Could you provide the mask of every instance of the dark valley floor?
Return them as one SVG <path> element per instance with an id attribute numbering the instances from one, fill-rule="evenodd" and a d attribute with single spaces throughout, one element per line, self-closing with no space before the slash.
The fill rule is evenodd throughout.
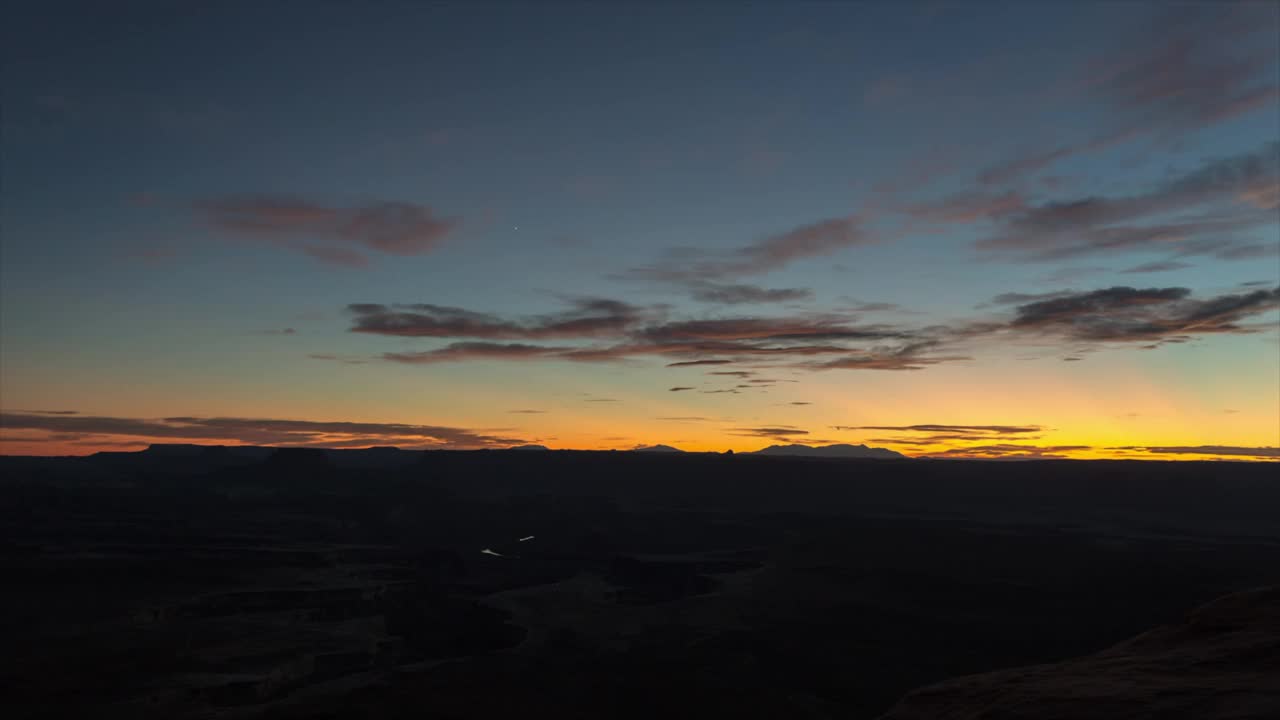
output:
<path id="1" fill-rule="evenodd" d="M 1238 595 L 1203 617 L 1232 619 L 1184 626 L 1189 612 L 1217 597 L 1280 583 L 1280 487 L 1268 466 L 1244 463 L 906 461 L 614 452 L 449 452 L 285 450 L 175 446 L 82 458 L 0 458 L 0 556 L 6 589 L 0 610 L 7 642 L 0 671 L 8 717 L 251 718 L 737 717 L 741 718 L 1024 717 L 963 713 L 983 703 L 1035 704 L 1036 686 L 1068 697 L 1050 717 L 1089 717 L 1089 691 L 1152 670 L 1152 641 L 1176 656 L 1179 642 L 1224 643 L 1259 622 L 1226 683 L 1179 706 L 1176 675 L 1162 717 L 1269 717 L 1275 706 L 1249 692 L 1280 681 L 1274 593 Z M 1116 645 L 1159 625 L 1155 640 Z M 1133 697 L 1152 686 L 1133 680 Z"/>

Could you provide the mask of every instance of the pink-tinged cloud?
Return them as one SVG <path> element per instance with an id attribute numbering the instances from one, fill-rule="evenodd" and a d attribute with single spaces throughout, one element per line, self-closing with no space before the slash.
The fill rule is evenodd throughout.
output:
<path id="1" fill-rule="evenodd" d="M 976 192 L 954 195 L 935 202 L 914 204 L 906 208 L 907 214 L 925 221 L 943 223 L 968 223 L 983 220 L 998 219 L 1023 210 L 1027 207 L 1027 201 L 1021 193 L 1011 191 L 999 194 Z"/>
<path id="2" fill-rule="evenodd" d="M 622 277 L 690 284 L 696 286 L 722 278 L 760 274 L 779 269 L 799 260 L 829 255 L 843 249 L 872 243 L 874 239 L 862 226 L 861 219 L 855 216 L 824 220 L 765 237 L 731 251 L 710 253 L 685 249 L 673 252 L 671 256 L 656 264 L 632 269 Z"/>
<path id="3" fill-rule="evenodd" d="M 1170 4 L 1155 21 L 1143 23 L 1140 29 L 1083 67 L 1066 90 L 1076 101 L 1101 107 L 1111 128 L 1090 139 L 1034 151 L 1010 158 L 979 173 L 979 181 L 988 184 L 1004 184 L 1044 169 L 1067 158 L 1099 152 L 1132 140 L 1149 139 L 1170 142 L 1196 131 L 1263 109 L 1275 108 L 1280 95 L 1275 72 L 1280 56 L 1274 38 L 1280 28 L 1274 3 Z"/>
<path id="4" fill-rule="evenodd" d="M 1156 249 L 1193 254 L 1211 254 L 1223 258 L 1239 246 L 1229 238 L 1244 231 L 1278 224 L 1271 201 L 1280 196 L 1280 142 L 1271 142 L 1251 152 L 1215 159 L 1142 193 L 1117 197 L 1091 196 L 1030 206 L 1003 218 L 997 230 L 977 243 L 978 248 L 1031 260 L 1043 260 L 1095 253 Z"/>
<path id="5" fill-rule="evenodd" d="M 989 185 L 1005 184 L 1044 169 L 1060 161 L 1074 156 L 1095 153 L 1132 140 L 1142 135 L 1143 131 L 1136 128 L 1126 128 L 1105 134 L 1079 143 L 1061 145 L 1048 149 L 1023 154 L 987 168 L 980 172 L 978 178 L 981 183 Z"/>
<path id="6" fill-rule="evenodd" d="M 230 197 L 197 203 L 195 208 L 213 228 L 247 238 L 265 240 L 296 249 L 327 262 L 351 266 L 360 266 L 366 261 L 352 247 L 399 256 L 421 255 L 435 249 L 444 238 L 459 225 L 459 219 L 439 217 L 425 205 L 402 202 L 381 202 L 357 207 L 335 207 L 293 197 L 273 195 L 248 195 Z M 324 246 L 315 243 L 319 240 L 328 241 Z"/>

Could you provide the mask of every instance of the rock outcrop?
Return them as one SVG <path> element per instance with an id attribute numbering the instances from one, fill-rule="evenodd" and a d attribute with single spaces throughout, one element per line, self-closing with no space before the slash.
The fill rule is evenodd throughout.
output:
<path id="1" fill-rule="evenodd" d="M 1280 717 L 1280 586 L 1225 596 L 1190 613 L 1183 622 L 1153 630 L 1093 655 L 1052 664 L 1006 670 L 948 680 L 910 693 L 880 720 L 1197 720 L 1248 720 Z"/>

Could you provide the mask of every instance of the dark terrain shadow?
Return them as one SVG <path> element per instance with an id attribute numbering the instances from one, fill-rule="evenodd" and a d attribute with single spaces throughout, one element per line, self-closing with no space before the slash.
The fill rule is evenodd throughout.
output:
<path id="1" fill-rule="evenodd" d="M 0 458 L 0 555 L 7 587 L 0 606 L 9 647 L 0 666 L 9 717 L 410 717 L 613 717 L 692 716 L 873 718 L 916 688 L 954 677 L 1090 655 L 1154 626 L 1178 622 L 1188 610 L 1225 593 L 1280 582 L 1280 489 L 1266 466 L 1238 463 L 1035 462 L 1013 463 L 826 459 L 661 453 L 341 451 L 163 446 L 139 453 L 106 453 L 86 459 Z"/>

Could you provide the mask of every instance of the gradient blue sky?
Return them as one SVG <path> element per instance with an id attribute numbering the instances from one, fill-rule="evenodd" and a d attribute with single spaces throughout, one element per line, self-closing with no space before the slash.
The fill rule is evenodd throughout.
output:
<path id="1" fill-rule="evenodd" d="M 172 437 L 203 441 L 489 446 L 531 441 L 562 447 L 619 447 L 663 441 L 696 449 L 750 448 L 771 442 L 872 442 L 913 454 L 1273 457 L 1280 442 L 1280 295 L 1280 6 L 1273 2 L 1155 3 L 358 3 L 260 2 L 12 3 L 3 13 L 0 371 L 6 452 L 81 452 Z M 527 328 L 523 331 L 468 330 L 394 330 L 369 330 L 351 304 L 457 307 Z M 586 333 L 526 331 L 587 297 L 624 303 L 612 326 Z M 452 342 L 610 348 L 608 363 L 571 360 L 548 352 L 496 348 L 425 357 Z M 714 337 L 756 347 L 680 349 L 668 345 L 688 321 L 715 321 Z M 270 420 L 379 423 L 353 434 L 320 424 L 291 437 L 258 434 Z M 707 294 L 738 286 L 795 292 L 733 304 Z M 835 327 L 846 351 L 807 356 L 789 343 L 830 341 Z M 418 214 L 413 230 L 375 213 L 391 202 Z M 738 388 L 715 369 L 754 373 L 758 388 Z M 207 418 L 237 419 L 239 431 L 210 429 Z M 774 328 L 743 337 L 741 320 Z M 721 365 L 665 367 L 699 359 L 727 360 Z M 930 435 L 917 424 L 969 428 Z M 1033 435 L 973 427 L 1037 427 Z M 762 361 L 759 347 L 793 347 Z"/>

